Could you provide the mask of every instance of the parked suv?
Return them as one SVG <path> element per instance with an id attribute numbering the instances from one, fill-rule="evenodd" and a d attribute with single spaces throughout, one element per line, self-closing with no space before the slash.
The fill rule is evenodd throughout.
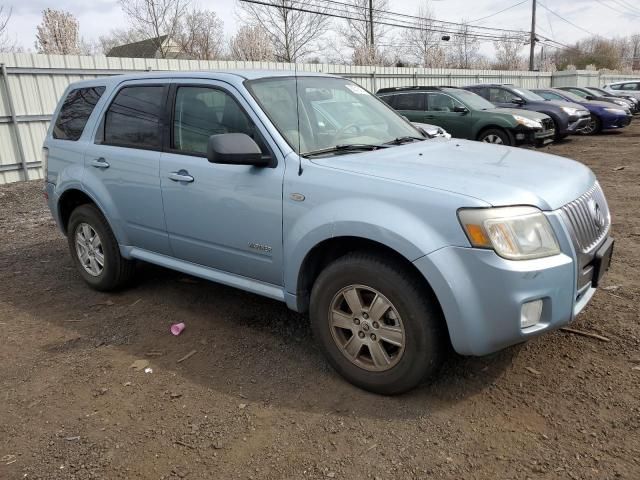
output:
<path id="1" fill-rule="evenodd" d="M 283 301 L 291 310 L 309 312 L 313 333 L 332 366 L 354 384 L 377 393 L 394 394 L 410 389 L 435 372 L 450 343 L 462 355 L 485 355 L 570 323 L 592 297 L 610 263 L 613 245 L 607 201 L 593 173 L 585 165 L 552 155 L 475 142 L 426 137 L 383 102 L 347 79 L 320 74 L 243 71 L 239 72 L 151 73 L 86 80 L 70 85 L 56 109 L 44 143 L 46 167 L 45 193 L 51 213 L 67 238 L 72 260 L 86 283 L 98 290 L 120 289 L 131 280 L 137 259 Z M 340 112 L 329 126 L 320 112 Z"/>
<path id="2" fill-rule="evenodd" d="M 587 91 L 593 92 L 595 96 L 603 96 L 609 98 L 621 98 L 629 101 L 631 105 L 631 112 L 634 114 L 640 113 L 640 100 L 634 96 L 626 94 L 622 90 L 616 93 L 612 93 L 608 91 L 595 87 L 585 87 Z"/>
<path id="3" fill-rule="evenodd" d="M 469 86 L 464 88 L 480 95 L 497 106 L 533 111 L 545 114 L 552 118 L 555 125 L 556 139 L 561 139 L 571 134 L 577 133 L 589 123 L 590 115 L 588 111 L 581 106 L 570 102 L 559 104 L 548 102 L 538 95 L 526 89 L 507 84 L 486 84 Z"/>
<path id="4" fill-rule="evenodd" d="M 589 110 L 591 117 L 589 124 L 577 133 L 586 135 L 590 135 L 599 133 L 603 130 L 619 129 L 628 126 L 632 119 L 632 115 L 625 110 L 616 105 L 611 103 L 585 99 L 568 91 L 554 88 L 532 90 L 537 94 L 550 101 L 557 101 L 564 102 L 569 101 L 581 105 Z"/>
<path id="5" fill-rule="evenodd" d="M 377 92 L 377 96 L 412 122 L 425 122 L 441 126 L 454 137 L 512 146 L 525 144 L 540 146 L 552 142 L 554 137 L 554 127 L 550 118 L 543 114 L 513 109 L 498 108 L 478 95 L 463 89 L 452 87 L 417 87 L 384 88 Z"/>

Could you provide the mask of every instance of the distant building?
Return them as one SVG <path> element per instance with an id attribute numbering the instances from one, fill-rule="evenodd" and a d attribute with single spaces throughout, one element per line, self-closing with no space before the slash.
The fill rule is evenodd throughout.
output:
<path id="1" fill-rule="evenodd" d="M 144 40 L 137 42 L 122 45 L 114 47 L 107 53 L 107 57 L 145 58 L 162 58 L 161 48 L 166 51 L 166 58 L 189 58 L 181 52 L 176 42 L 173 41 L 165 35 L 158 37 Z"/>

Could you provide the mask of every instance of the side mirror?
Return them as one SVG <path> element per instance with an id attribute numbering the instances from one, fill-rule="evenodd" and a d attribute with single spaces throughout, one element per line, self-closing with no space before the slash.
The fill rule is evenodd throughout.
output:
<path id="1" fill-rule="evenodd" d="M 463 106 L 455 106 L 452 112 L 465 114 L 469 113 L 469 109 Z"/>
<path id="2" fill-rule="evenodd" d="M 207 155 L 208 161 L 212 163 L 238 165 L 250 165 L 262 167 L 269 165 L 269 157 L 263 156 L 259 147 L 253 139 L 244 133 L 228 133 L 209 136 Z"/>
<path id="3" fill-rule="evenodd" d="M 513 103 L 517 105 L 524 105 L 525 103 L 525 102 L 522 98 L 518 97 L 514 97 L 511 101 L 511 103 Z"/>
<path id="4" fill-rule="evenodd" d="M 584 98 L 587 100 L 594 100 L 595 98 L 595 97 L 591 95 L 588 95 Z"/>

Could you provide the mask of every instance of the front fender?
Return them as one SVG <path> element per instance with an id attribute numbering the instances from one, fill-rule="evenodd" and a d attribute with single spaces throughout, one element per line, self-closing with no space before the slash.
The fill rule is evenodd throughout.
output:
<path id="1" fill-rule="evenodd" d="M 338 237 L 357 237 L 377 242 L 393 249 L 408 260 L 413 261 L 446 245 L 451 244 L 451 239 L 457 239 L 456 243 L 463 245 L 468 244 L 456 220 L 454 213 L 450 229 L 441 230 L 433 228 L 417 215 L 398 206 L 370 199 L 353 198 L 333 201 L 309 210 L 298 218 L 285 232 L 284 241 L 284 251 L 288 253 L 285 260 L 284 283 L 287 292 L 295 295 L 299 290 L 299 273 L 309 252 L 317 245 L 326 240 Z"/>

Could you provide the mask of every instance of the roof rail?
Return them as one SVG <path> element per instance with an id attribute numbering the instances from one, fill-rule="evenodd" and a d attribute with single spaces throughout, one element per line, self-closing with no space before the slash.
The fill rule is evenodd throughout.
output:
<path id="1" fill-rule="evenodd" d="M 460 88 L 462 87 L 443 85 L 436 86 L 414 86 L 392 87 L 378 89 L 376 93 L 379 94 L 395 92 L 407 91 L 411 90 L 418 91 L 437 91 L 443 88 Z"/>

